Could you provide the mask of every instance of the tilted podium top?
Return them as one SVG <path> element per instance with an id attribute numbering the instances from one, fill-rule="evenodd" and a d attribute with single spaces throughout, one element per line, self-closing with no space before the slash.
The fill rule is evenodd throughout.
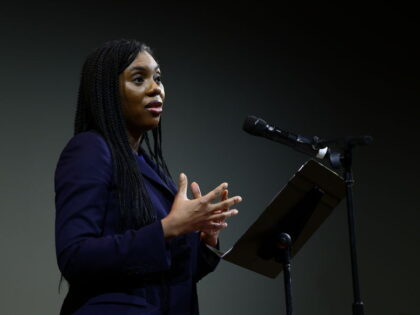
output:
<path id="1" fill-rule="evenodd" d="M 236 242 L 232 248 L 225 253 L 212 249 L 217 254 L 225 260 L 271 278 L 275 278 L 282 270 L 282 265 L 266 252 L 276 234 L 281 232 L 288 233 L 292 238 L 292 257 L 296 254 L 336 207 L 345 196 L 345 183 L 339 175 L 323 165 L 313 160 L 308 160 L 291 178 L 284 188 L 278 193 L 255 222 L 251 225 L 243 236 Z"/>

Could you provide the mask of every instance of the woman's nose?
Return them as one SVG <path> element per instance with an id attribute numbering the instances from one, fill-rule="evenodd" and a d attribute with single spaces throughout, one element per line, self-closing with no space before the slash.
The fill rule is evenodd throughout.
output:
<path id="1" fill-rule="evenodd" d="M 160 95 L 162 94 L 162 90 L 159 84 L 154 80 L 152 80 L 151 84 L 149 86 L 148 93 L 147 91 L 148 96 Z"/>

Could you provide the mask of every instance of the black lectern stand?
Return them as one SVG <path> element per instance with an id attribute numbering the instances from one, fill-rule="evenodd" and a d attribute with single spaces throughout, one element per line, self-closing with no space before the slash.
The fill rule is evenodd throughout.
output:
<path id="1" fill-rule="evenodd" d="M 346 192 L 345 183 L 339 175 L 321 164 L 313 160 L 309 160 L 294 174 L 285 187 L 275 197 L 261 215 L 231 249 L 224 253 L 214 250 L 223 259 L 235 264 L 271 278 L 276 278 L 279 273 L 284 270 L 287 315 L 292 315 L 292 303 L 290 272 L 290 260 L 319 227 L 344 197 Z"/>

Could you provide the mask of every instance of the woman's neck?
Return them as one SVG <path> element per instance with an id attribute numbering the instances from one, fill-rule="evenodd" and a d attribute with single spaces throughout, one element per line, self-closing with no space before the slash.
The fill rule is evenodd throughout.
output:
<path id="1" fill-rule="evenodd" d="M 144 133 L 132 134 L 132 133 L 128 131 L 127 134 L 129 143 L 131 148 L 134 153 L 138 154 L 139 149 L 141 140 L 142 140 L 143 134 Z"/>

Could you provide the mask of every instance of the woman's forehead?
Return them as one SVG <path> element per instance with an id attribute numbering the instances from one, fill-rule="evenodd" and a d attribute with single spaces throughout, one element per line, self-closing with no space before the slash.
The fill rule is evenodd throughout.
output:
<path id="1" fill-rule="evenodd" d="M 160 67 L 159 65 L 153 57 L 148 52 L 144 51 L 138 53 L 138 54 L 131 64 L 128 66 L 126 70 L 130 72 L 139 71 L 139 70 L 144 71 L 155 71 L 159 69 Z"/>

